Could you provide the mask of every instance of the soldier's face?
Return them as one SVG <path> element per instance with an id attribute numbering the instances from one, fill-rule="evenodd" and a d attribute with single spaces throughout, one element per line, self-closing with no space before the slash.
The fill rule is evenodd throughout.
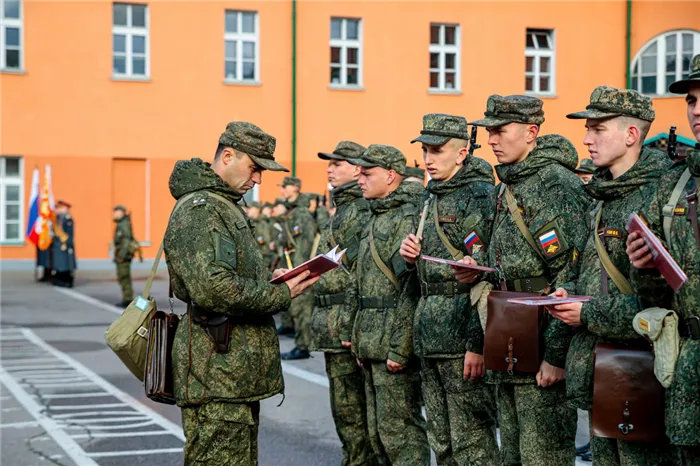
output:
<path id="1" fill-rule="evenodd" d="M 285 199 L 289 199 L 293 197 L 298 194 L 299 190 L 296 186 L 290 185 L 286 185 L 281 188 L 281 194 Z"/>
<path id="2" fill-rule="evenodd" d="M 263 169 L 244 153 L 237 153 L 232 150 L 226 149 L 221 156 L 221 160 L 223 164 L 222 168 L 219 173 L 222 179 L 239 195 L 243 195 L 257 184 L 261 183 Z"/>
<path id="3" fill-rule="evenodd" d="M 262 214 L 267 217 L 269 217 L 272 213 L 272 208 L 268 207 L 264 207 L 262 210 Z"/>
<path id="4" fill-rule="evenodd" d="M 275 206 L 274 205 L 272 212 L 274 216 L 280 216 L 285 214 L 286 213 L 286 209 L 283 205 L 279 204 Z"/>
<path id="5" fill-rule="evenodd" d="M 260 213 L 260 209 L 257 207 L 249 207 L 247 211 L 247 215 L 252 219 L 256 219 L 259 217 Z"/>
<path id="6" fill-rule="evenodd" d="M 437 146 L 422 144 L 423 156 L 426 168 L 432 179 L 438 181 L 445 181 L 450 179 L 457 173 L 468 153 L 467 149 L 455 139 L 452 139 L 441 146 Z"/>
<path id="7" fill-rule="evenodd" d="M 332 187 L 335 188 L 358 178 L 360 171 L 359 167 L 352 165 L 346 161 L 342 160 L 330 160 L 327 169 L 328 180 Z"/>
<path id="8" fill-rule="evenodd" d="M 488 143 L 492 148 L 493 152 L 500 164 L 510 164 L 519 162 L 526 158 L 530 150 L 529 144 L 536 139 L 538 129 L 536 125 L 529 125 L 517 123 L 510 123 L 499 127 L 491 128 L 486 128 L 489 135 Z"/>
<path id="9" fill-rule="evenodd" d="M 615 118 L 610 118 L 606 119 L 587 119 L 586 124 L 587 132 L 582 144 L 587 146 L 591 159 L 596 167 L 609 167 L 614 164 L 626 154 L 627 150 L 626 137 L 627 139 L 626 131 L 621 128 Z"/>
<path id="10" fill-rule="evenodd" d="M 389 187 L 396 175 L 393 171 L 387 170 L 381 167 L 376 167 L 368 168 L 362 167 L 358 181 L 363 193 L 363 197 L 366 199 L 378 199 L 386 197 L 389 193 Z"/>
<path id="11" fill-rule="evenodd" d="M 577 174 L 577 176 L 584 184 L 588 184 L 592 178 L 594 176 L 591 174 Z"/>
<path id="12" fill-rule="evenodd" d="M 700 83 L 695 83 L 690 88 L 686 97 L 687 109 L 687 114 L 690 127 L 697 141 L 700 142 Z"/>
<path id="13" fill-rule="evenodd" d="M 116 221 L 120 220 L 124 215 L 124 212 L 120 209 L 115 209 L 113 212 L 113 219 Z"/>

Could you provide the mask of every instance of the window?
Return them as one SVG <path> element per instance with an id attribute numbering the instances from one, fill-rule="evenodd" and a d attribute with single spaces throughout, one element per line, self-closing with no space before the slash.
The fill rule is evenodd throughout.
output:
<path id="1" fill-rule="evenodd" d="M 526 93 L 539 94 L 555 94 L 555 89 L 554 71 L 555 51 L 554 30 L 532 29 L 527 29 L 526 34 L 525 65 L 525 89 Z"/>
<path id="2" fill-rule="evenodd" d="M 23 65 L 22 60 L 22 43 L 23 39 L 22 28 L 22 4 L 20 0 L 0 0 L 0 69 L 5 70 L 21 70 Z"/>
<path id="3" fill-rule="evenodd" d="M 4 156 L 0 158 L 0 217 L 2 220 L 0 223 L 0 242 L 14 242 L 23 241 L 23 179 L 23 165 L 21 157 L 8 157 Z"/>
<path id="4" fill-rule="evenodd" d="M 113 3 L 113 74 L 117 77 L 148 77 L 149 73 L 148 14 L 148 5 L 140 4 Z"/>
<path id="5" fill-rule="evenodd" d="M 258 14 L 254 12 L 226 10 L 225 15 L 225 65 L 224 76 L 226 81 L 248 81 L 255 82 L 259 80 L 259 33 Z"/>
<path id="6" fill-rule="evenodd" d="M 331 55 L 330 80 L 332 86 L 341 86 L 360 87 L 362 84 L 362 46 L 361 41 L 362 33 L 361 26 L 362 28 L 361 19 L 331 18 L 330 51 Z"/>
<path id="7" fill-rule="evenodd" d="M 633 61 L 630 69 L 631 77 L 631 88 L 647 95 L 668 95 L 668 87 L 675 81 L 687 78 L 689 74 L 691 60 L 694 55 L 700 53 L 700 32 L 696 31 L 686 30 L 682 31 L 675 31 L 655 37 L 643 47 Z"/>
<path id="8" fill-rule="evenodd" d="M 443 91 L 460 90 L 460 30 L 458 25 L 435 24 L 431 24 L 430 29 L 430 44 L 429 49 L 430 63 L 429 67 L 430 71 L 430 89 Z"/>

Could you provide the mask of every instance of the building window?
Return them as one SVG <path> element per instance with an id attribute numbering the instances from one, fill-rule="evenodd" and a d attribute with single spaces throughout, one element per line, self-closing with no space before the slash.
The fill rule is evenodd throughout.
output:
<path id="1" fill-rule="evenodd" d="M 541 29 L 527 29 L 526 34 L 525 62 L 525 89 L 526 93 L 539 94 L 555 94 L 555 50 L 554 31 Z"/>
<path id="2" fill-rule="evenodd" d="M 336 86 L 343 86 L 360 87 L 362 83 L 362 24 L 361 19 L 331 18 L 330 51 L 330 84 Z"/>
<path id="3" fill-rule="evenodd" d="M 149 21 L 147 4 L 138 4 L 113 3 L 113 74 L 118 77 L 134 77 L 141 78 L 149 76 L 149 60 L 148 27 Z"/>
<path id="4" fill-rule="evenodd" d="M 225 33 L 224 37 L 225 43 L 225 80 L 234 82 L 239 81 L 248 81 L 255 82 L 259 80 L 259 31 L 258 14 L 254 12 L 227 10 L 225 14 Z"/>
<path id="5" fill-rule="evenodd" d="M 451 91 L 460 89 L 460 30 L 459 25 L 435 24 L 431 24 L 430 29 L 430 44 L 429 48 L 430 64 L 430 89 Z"/>
<path id="6" fill-rule="evenodd" d="M 647 43 L 640 51 L 632 62 L 630 71 L 631 75 L 631 88 L 647 95 L 668 95 L 668 87 L 675 81 L 687 78 L 689 74 L 692 57 L 700 52 L 700 32 L 689 30 L 668 32 L 656 37 Z"/>
<path id="7" fill-rule="evenodd" d="M 21 157 L 8 157 L 4 156 L 0 158 L 0 217 L 2 220 L 0 223 L 0 242 L 14 242 L 23 241 L 22 231 L 23 221 L 23 187 L 24 183 L 23 170 L 23 162 Z"/>
<path id="8" fill-rule="evenodd" d="M 0 0 L 0 69 L 7 70 L 21 70 L 23 66 L 22 59 L 22 44 L 23 40 L 22 27 L 22 4 L 20 0 Z"/>

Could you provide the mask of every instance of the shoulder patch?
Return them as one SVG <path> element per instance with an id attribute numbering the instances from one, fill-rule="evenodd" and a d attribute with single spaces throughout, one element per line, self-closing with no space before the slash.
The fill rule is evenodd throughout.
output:
<path id="1" fill-rule="evenodd" d="M 483 243 L 474 229 L 465 237 L 463 241 L 468 250 L 470 255 L 479 252 L 483 250 Z"/>
<path id="2" fill-rule="evenodd" d="M 192 207 L 197 207 L 201 206 L 206 205 L 208 200 L 208 196 L 205 194 L 198 194 L 194 196 L 193 196 L 189 203 Z"/>
<path id="3" fill-rule="evenodd" d="M 551 257 L 555 255 L 561 248 L 561 246 L 558 233 L 556 228 L 553 228 L 538 237 L 538 242 L 544 253 L 546 257 Z"/>

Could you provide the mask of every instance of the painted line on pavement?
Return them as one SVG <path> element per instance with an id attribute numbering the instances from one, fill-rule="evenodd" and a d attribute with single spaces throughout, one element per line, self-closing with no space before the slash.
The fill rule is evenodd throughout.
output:
<path id="1" fill-rule="evenodd" d="M 63 288 L 52 288 L 56 291 L 73 298 L 98 307 L 107 311 L 120 315 L 122 314 L 124 310 L 113 305 L 109 304 L 77 291 L 71 289 Z"/>

